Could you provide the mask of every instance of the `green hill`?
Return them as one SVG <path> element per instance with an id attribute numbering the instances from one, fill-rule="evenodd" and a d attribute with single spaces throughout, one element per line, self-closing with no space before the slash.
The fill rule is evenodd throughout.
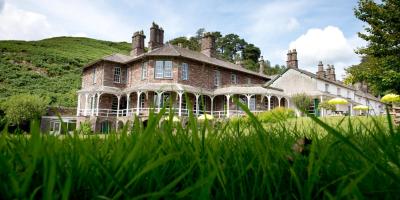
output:
<path id="1" fill-rule="evenodd" d="M 91 61 L 98 59 L 106 55 L 118 52 L 119 53 L 128 54 L 130 48 L 130 44 L 125 42 L 121 43 L 97 40 L 88 38 L 68 37 L 58 37 L 35 41 L 0 41 L 0 101 L 12 95 L 23 93 L 29 93 L 49 97 L 52 105 L 69 106 L 76 106 L 76 91 L 80 88 L 81 82 L 80 78 L 83 66 Z"/>

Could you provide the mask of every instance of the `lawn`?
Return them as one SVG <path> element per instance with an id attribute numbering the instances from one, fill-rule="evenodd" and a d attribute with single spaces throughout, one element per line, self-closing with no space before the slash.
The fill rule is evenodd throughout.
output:
<path id="1" fill-rule="evenodd" d="M 143 128 L 136 120 L 132 130 L 122 130 L 116 134 L 104 136 L 83 136 L 78 135 L 59 137 L 39 134 L 38 126 L 32 125 L 31 136 L 11 135 L 3 132 L 0 137 L 0 193 L 3 199 L 27 198 L 42 199 L 146 199 L 153 198 L 174 199 L 178 198 L 193 199 L 318 199 L 342 198 L 357 199 L 362 198 L 385 199 L 397 199 L 400 194 L 400 129 L 389 125 L 385 117 L 367 117 L 321 118 L 301 118 L 279 119 L 272 122 L 260 120 L 252 116 L 244 120 L 234 120 L 222 123 L 197 122 L 194 117 L 190 118 L 188 125 L 184 127 L 176 123 L 165 122 L 160 125 L 161 114 L 151 116 L 147 127 Z M 306 135 L 312 142 L 308 145 L 300 146 L 303 151 L 293 151 L 293 144 Z"/>

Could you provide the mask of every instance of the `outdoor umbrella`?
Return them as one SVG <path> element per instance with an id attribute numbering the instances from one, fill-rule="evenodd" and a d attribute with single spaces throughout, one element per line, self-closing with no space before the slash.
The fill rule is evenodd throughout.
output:
<path id="1" fill-rule="evenodd" d="M 334 105 L 342 104 L 343 105 L 348 104 L 348 101 L 342 98 L 334 98 L 330 100 L 329 99 L 328 103 Z"/>

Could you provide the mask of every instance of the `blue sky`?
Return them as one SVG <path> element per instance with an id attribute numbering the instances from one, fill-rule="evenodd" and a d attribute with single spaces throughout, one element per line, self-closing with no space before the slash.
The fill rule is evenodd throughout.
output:
<path id="1" fill-rule="evenodd" d="M 366 44 L 357 37 L 357 32 L 362 31 L 364 25 L 354 17 L 353 9 L 357 4 L 357 0 L 339 0 L 335 1 L 319 0 L 244 1 L 215 0 L 199 1 L 169 1 L 139 0 L 135 1 L 123 0 L 114 1 L 98 0 L 83 1 L 79 0 L 0 0 L 0 40 L 16 39 L 21 40 L 35 40 L 62 35 L 90 37 L 104 40 L 119 41 L 130 41 L 133 31 L 144 30 L 147 35 L 151 24 L 154 21 L 164 28 L 166 41 L 179 36 L 189 36 L 194 35 L 197 29 L 202 27 L 209 31 L 220 31 L 224 34 L 231 33 L 236 33 L 246 40 L 261 48 L 263 56 L 274 64 L 285 64 L 286 51 L 290 48 L 297 48 L 300 67 L 312 72 L 316 72 L 318 60 L 322 60 L 326 64 L 335 64 L 339 78 L 344 75 L 344 67 L 359 63 L 359 56 L 353 53 L 353 49 Z"/>

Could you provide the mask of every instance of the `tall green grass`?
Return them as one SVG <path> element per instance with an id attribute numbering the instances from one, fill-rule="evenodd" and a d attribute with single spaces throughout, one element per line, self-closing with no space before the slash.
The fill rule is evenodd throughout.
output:
<path id="1" fill-rule="evenodd" d="M 159 123 L 166 109 L 157 114 L 151 113 L 146 129 L 136 119 L 132 129 L 125 128 L 117 133 L 104 136 L 94 135 L 81 136 L 77 133 L 71 136 L 57 136 L 40 134 L 37 122 L 32 123 L 30 138 L 24 135 L 13 135 L 3 132 L 0 137 L 0 196 L 4 199 L 156 199 L 174 199 L 178 198 L 193 199 L 327 199 L 335 198 L 358 199 L 364 198 L 383 199 L 397 199 L 400 194 L 400 131 L 386 120 L 371 117 L 367 119 L 349 118 L 322 121 L 318 118 L 312 117 L 309 121 L 301 119 L 279 120 L 272 122 L 262 122 L 248 111 L 246 107 L 241 108 L 249 113 L 247 119 L 230 122 L 217 123 L 210 121 L 199 123 L 191 113 L 187 126 L 169 121 Z M 312 138 L 309 155 L 298 154 L 292 151 L 292 146 L 297 139 L 305 136 Z M 327 132 L 321 136 L 320 131 Z M 291 162 L 288 157 L 294 158 Z"/>

